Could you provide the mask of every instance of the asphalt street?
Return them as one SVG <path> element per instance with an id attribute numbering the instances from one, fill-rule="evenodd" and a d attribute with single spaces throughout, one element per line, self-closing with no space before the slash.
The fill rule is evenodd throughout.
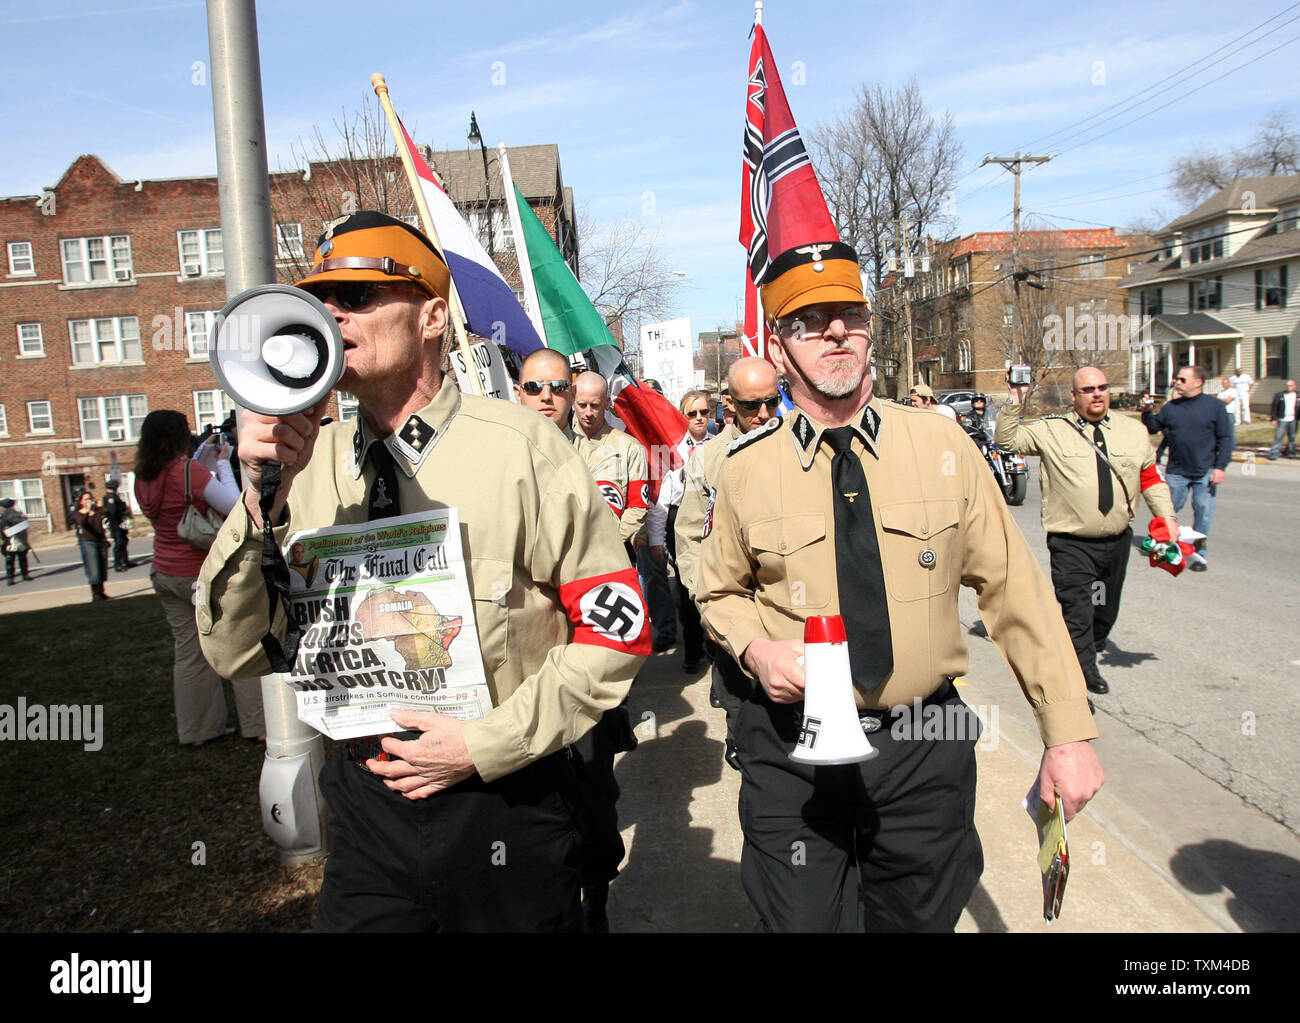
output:
<path id="1" fill-rule="evenodd" d="M 76 603 L 91 599 L 79 551 L 79 546 L 75 543 L 38 549 L 29 554 L 29 567 L 32 581 L 16 583 L 13 588 L 0 591 L 6 596 L 19 596 L 65 589 L 77 589 L 83 592 L 69 593 L 67 603 Z M 112 551 L 110 545 L 108 582 L 122 581 L 141 582 L 148 588 L 153 546 L 152 536 L 130 540 L 127 553 L 134 567 L 126 572 L 118 573 L 112 567 Z"/>
<path id="2" fill-rule="evenodd" d="M 1296 572 L 1296 508 L 1300 498 L 1300 463 L 1232 464 L 1220 489 L 1209 541 L 1209 571 L 1174 576 L 1150 567 L 1139 549 L 1132 552 L 1118 620 L 1099 664 L 1111 692 L 1094 697 L 1101 736 L 1097 749 L 1107 772 L 1106 790 L 1131 819 L 1111 821 L 1129 835 L 1143 835 L 1139 843 L 1152 865 L 1210 903 L 1215 892 L 1231 891 L 1230 912 L 1239 926 L 1267 929 L 1300 927 L 1300 907 L 1294 904 L 1300 885 L 1300 796 L 1296 789 L 1297 736 L 1300 732 L 1300 629 L 1300 579 Z M 1002 730 L 1031 748 L 1036 740 L 1028 707 L 1015 693 L 1013 676 L 983 631 L 974 593 L 963 589 L 962 610 L 971 651 L 971 677 L 995 681 L 973 687 L 967 702 L 996 704 Z M 1045 569 L 1048 564 L 1035 457 L 1031 462 L 1031 487 L 1024 505 L 1011 510 Z M 1135 534 L 1143 535 L 1150 515 L 1144 504 L 1135 519 Z M 1190 505 L 1179 519 L 1191 525 Z"/>

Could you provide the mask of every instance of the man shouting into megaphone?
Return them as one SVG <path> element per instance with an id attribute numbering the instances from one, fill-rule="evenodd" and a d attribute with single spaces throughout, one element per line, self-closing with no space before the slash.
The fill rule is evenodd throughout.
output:
<path id="1" fill-rule="evenodd" d="M 214 667 L 229 678 L 268 672 L 260 639 L 268 621 L 266 590 L 260 569 L 262 517 L 258 497 L 264 462 L 284 465 L 270 516 L 281 549 L 289 533 L 429 511 L 457 509 L 466 577 L 491 707 L 467 720 L 429 711 L 393 710 L 392 717 L 406 732 L 355 738 L 322 769 L 320 783 L 332 811 L 331 851 L 316 911 L 320 930 L 573 930 L 582 927 L 570 767 L 560 751 L 623 699 L 650 645 L 643 598 L 603 499 L 572 446 L 546 420 L 510 403 L 461 395 L 440 373 L 441 347 L 448 320 L 449 272 L 441 255 L 422 233 L 384 214 L 363 211 L 334 222 L 320 240 L 310 274 L 298 284 L 319 298 L 339 326 L 347 366 L 338 385 L 358 397 L 357 421 L 317 426 L 325 404 L 282 418 L 246 412 L 238 448 L 247 490 L 217 538 L 205 563 L 196 600 L 203 650 Z M 433 655 L 459 634 L 460 622 L 434 615 Z M 402 604 L 380 604 L 372 621 L 399 622 Z M 285 615 L 274 615 L 272 631 L 283 640 Z"/>

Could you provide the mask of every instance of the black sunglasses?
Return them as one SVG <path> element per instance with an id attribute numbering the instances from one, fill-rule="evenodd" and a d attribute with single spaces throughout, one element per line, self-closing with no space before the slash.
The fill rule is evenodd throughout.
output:
<path id="1" fill-rule="evenodd" d="M 541 394 L 544 388 L 549 386 L 552 392 L 556 394 L 562 394 L 568 391 L 571 386 L 571 381 L 559 379 L 548 381 L 528 381 L 521 384 L 522 389 L 530 396 L 536 396 Z"/>
<path id="2" fill-rule="evenodd" d="M 345 311 L 352 312 L 361 310 L 372 304 L 384 289 L 394 290 L 410 286 L 400 283 L 356 281 L 358 282 L 342 282 L 324 287 L 312 289 L 312 294 L 323 303 L 332 295 L 336 304 Z"/>
<path id="3" fill-rule="evenodd" d="M 708 418 L 709 414 L 709 410 L 694 410 L 696 411 L 687 412 L 686 414 L 687 418 L 702 417 Z"/>
<path id="4" fill-rule="evenodd" d="M 1095 385 L 1083 386 L 1078 389 L 1081 393 L 1087 394 L 1091 394 L 1095 392 L 1107 392 L 1109 385 L 1105 383 L 1100 385 Z"/>
<path id="5" fill-rule="evenodd" d="M 757 412 L 762 406 L 766 406 L 771 411 L 775 412 L 781 406 L 781 399 L 779 395 L 773 397 L 745 400 L 747 399 L 732 398 L 733 402 L 738 406 L 749 412 Z"/>

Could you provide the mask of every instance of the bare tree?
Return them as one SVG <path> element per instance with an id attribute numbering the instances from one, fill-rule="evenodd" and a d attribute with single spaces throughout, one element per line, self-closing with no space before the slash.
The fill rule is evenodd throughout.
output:
<path id="1" fill-rule="evenodd" d="M 595 221 L 584 208 L 577 213 L 578 236 L 584 239 L 580 255 L 579 280 L 588 296 L 607 322 L 626 333 L 630 313 L 636 311 L 635 325 L 664 318 L 674 308 L 684 275 L 671 269 L 657 243 L 657 239 L 642 220 L 622 219 L 602 224 Z M 639 351 L 639 336 L 621 339 L 628 353 Z"/>
<path id="2" fill-rule="evenodd" d="M 1291 115 L 1284 111 L 1276 111 L 1259 124 L 1250 143 L 1244 149 L 1232 149 L 1222 153 L 1196 151 L 1173 161 L 1170 168 L 1172 178 L 1170 189 L 1180 202 L 1191 207 L 1230 185 L 1237 178 L 1245 176 L 1272 176 L 1300 172 L 1300 131 Z"/>
<path id="3" fill-rule="evenodd" d="M 955 227 L 952 198 L 964 150 L 949 114 L 930 114 L 914 78 L 899 90 L 880 85 L 860 86 L 853 106 L 826 125 L 821 123 L 808 137 L 811 155 L 840 238 L 855 249 L 876 293 L 876 309 L 884 329 L 877 335 L 877 363 L 898 363 L 901 344 L 899 301 L 893 289 L 881 290 L 889 268 L 889 257 L 906 234 L 908 246 L 918 252 L 926 236 L 943 236 Z"/>

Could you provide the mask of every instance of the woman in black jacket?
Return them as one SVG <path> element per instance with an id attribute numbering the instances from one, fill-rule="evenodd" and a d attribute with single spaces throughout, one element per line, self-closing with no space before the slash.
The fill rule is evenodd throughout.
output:
<path id="1" fill-rule="evenodd" d="M 107 574 L 108 552 L 109 546 L 103 523 L 103 511 L 95 502 L 92 494 L 85 492 L 79 498 L 78 509 L 74 517 L 75 527 L 79 541 L 83 564 L 92 593 L 92 600 L 107 600 L 111 598 L 103 591 Z"/>

